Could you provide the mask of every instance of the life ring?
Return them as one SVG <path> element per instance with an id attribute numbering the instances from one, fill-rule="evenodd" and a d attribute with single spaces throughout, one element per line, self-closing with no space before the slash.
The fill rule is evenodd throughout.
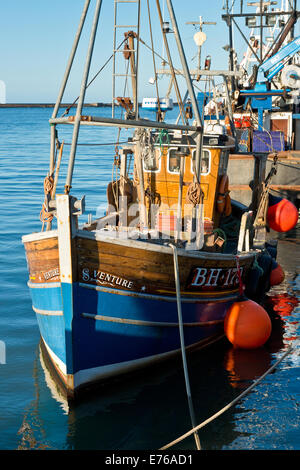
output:
<path id="1" fill-rule="evenodd" d="M 217 201 L 217 211 L 221 214 L 225 214 L 226 216 L 230 215 L 232 210 L 231 206 L 231 202 L 229 194 L 229 180 L 227 175 L 223 175 L 221 178 L 218 190 Z"/>

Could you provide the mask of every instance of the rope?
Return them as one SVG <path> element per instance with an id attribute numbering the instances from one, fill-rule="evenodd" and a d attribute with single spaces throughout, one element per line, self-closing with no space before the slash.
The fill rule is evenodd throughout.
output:
<path id="1" fill-rule="evenodd" d="M 300 167 L 299 166 L 295 166 L 298 164 L 293 165 L 290 165 L 286 163 L 280 162 L 282 161 L 277 161 L 277 164 L 287 167 L 297 170 L 300 170 Z M 268 158 L 268 161 L 272 160 Z"/>
<path id="2" fill-rule="evenodd" d="M 53 188 L 54 182 L 54 181 L 52 176 L 47 176 L 44 180 L 44 193 L 46 194 L 50 194 Z"/>
<path id="3" fill-rule="evenodd" d="M 240 257 L 236 256 L 236 261 L 237 271 L 239 283 L 239 292 L 240 296 L 243 296 L 244 291 L 243 287 L 244 287 L 243 285 L 240 266 L 239 259 L 239 258 Z"/>
<path id="4" fill-rule="evenodd" d="M 195 426 L 195 418 L 193 406 L 189 381 L 187 365 L 185 351 L 184 336 L 182 316 L 181 307 L 180 288 L 179 271 L 177 249 L 173 244 L 169 244 L 173 251 L 174 270 L 176 291 L 178 316 L 180 337 L 181 348 L 183 364 L 185 381 L 189 407 L 191 420 L 193 426 Z M 199 437 L 195 430 L 194 435 L 197 450 L 201 450 L 201 446 L 200 442 Z"/>
<path id="5" fill-rule="evenodd" d="M 54 185 L 54 180 L 52 176 L 47 175 L 44 180 L 44 192 L 45 196 L 44 200 L 40 214 L 40 220 L 42 223 L 42 230 L 43 232 L 45 222 L 51 222 L 53 219 L 53 213 L 47 211 L 47 196 L 52 192 Z"/>
<path id="6" fill-rule="evenodd" d="M 169 144 L 170 142 L 168 131 L 167 129 L 161 129 L 158 134 L 156 141 L 156 144 L 158 141 L 161 148 L 165 143 Z"/>
<path id="7" fill-rule="evenodd" d="M 188 186 L 186 197 L 186 201 L 189 202 L 195 206 L 201 203 L 202 196 L 202 192 L 200 184 L 197 182 L 193 182 L 195 183 L 190 183 L 189 188 Z"/>
<path id="8" fill-rule="evenodd" d="M 115 204 L 118 213 L 119 209 L 119 189 L 118 176 L 118 172 L 119 166 L 116 160 L 116 158 L 114 158 L 114 162 L 112 166 L 112 190 L 114 198 Z M 114 178 L 114 169 L 116 173 L 115 180 Z"/>
<path id="9" fill-rule="evenodd" d="M 281 358 L 280 358 L 258 379 L 247 389 L 243 392 L 231 402 L 209 418 L 186 433 L 175 440 L 164 446 L 158 450 L 165 450 L 169 448 L 183 440 L 188 437 L 196 431 L 202 428 L 221 415 L 233 406 L 242 398 L 247 394 L 257 385 L 270 373 L 274 370 L 281 361 L 293 350 L 293 346 L 290 346 L 286 352 L 285 352 Z"/>

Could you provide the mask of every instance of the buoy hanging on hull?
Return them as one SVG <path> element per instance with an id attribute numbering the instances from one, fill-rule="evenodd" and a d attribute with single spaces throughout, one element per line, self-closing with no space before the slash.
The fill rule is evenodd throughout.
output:
<path id="1" fill-rule="evenodd" d="M 224 323 L 224 329 L 227 339 L 232 343 L 234 347 L 244 349 L 254 349 L 263 346 L 269 338 L 272 330 L 271 321 L 269 316 L 265 309 L 255 302 L 244 297 L 241 297 L 240 299 L 231 305 L 226 315 Z"/>
<path id="2" fill-rule="evenodd" d="M 281 266 L 274 260 L 272 260 L 272 269 L 270 275 L 270 286 L 275 286 L 280 284 L 284 281 L 285 277 L 285 274 Z"/>
<path id="3" fill-rule="evenodd" d="M 267 213 L 267 221 L 270 228 L 278 232 L 286 232 L 292 229 L 296 226 L 298 219 L 298 211 L 296 207 L 293 203 L 286 199 L 273 196 L 274 195 L 269 194 L 269 205 Z"/>

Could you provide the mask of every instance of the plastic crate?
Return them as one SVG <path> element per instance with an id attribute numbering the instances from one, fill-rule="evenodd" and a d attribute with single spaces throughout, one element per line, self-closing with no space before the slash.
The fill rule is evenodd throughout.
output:
<path id="1" fill-rule="evenodd" d="M 262 131 L 254 131 L 253 134 L 252 151 L 259 153 L 271 153 L 275 151 L 281 151 L 285 150 L 284 133 L 280 131 L 272 131 L 268 132 Z"/>

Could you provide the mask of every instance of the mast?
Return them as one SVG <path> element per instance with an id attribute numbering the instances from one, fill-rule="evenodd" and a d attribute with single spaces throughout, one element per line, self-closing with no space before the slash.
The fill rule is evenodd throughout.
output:
<path id="1" fill-rule="evenodd" d="M 80 20 L 77 32 L 75 37 L 70 55 L 65 72 L 61 85 L 55 106 L 52 115 L 52 119 L 55 119 L 57 116 L 58 110 L 62 100 L 66 86 L 72 66 L 84 24 L 90 3 L 90 0 L 86 0 L 84 6 Z M 51 126 L 50 154 L 50 175 L 52 175 L 54 170 L 55 150 L 55 140 L 56 136 L 55 125 Z"/>
<path id="2" fill-rule="evenodd" d="M 167 0 L 167 5 L 172 25 L 174 32 L 178 50 L 180 57 L 187 86 L 193 109 L 194 114 L 198 128 L 199 128 L 197 137 L 196 138 L 197 145 L 196 152 L 196 173 L 198 181 L 200 181 L 201 163 L 202 141 L 202 137 L 201 133 L 202 127 L 202 122 L 198 107 L 198 105 L 188 66 L 184 51 L 175 16 L 172 4 L 170 0 Z"/>
<path id="3" fill-rule="evenodd" d="M 138 119 L 139 112 L 138 95 L 138 83 L 137 78 L 139 63 L 140 28 L 141 0 L 114 0 L 114 24 L 113 47 L 113 59 L 112 82 L 112 117 L 115 118 L 115 100 L 117 99 L 116 92 L 116 79 L 119 77 L 125 77 L 127 79 L 131 77 L 133 101 L 133 114 L 135 119 Z M 127 70 L 125 74 L 117 71 L 119 61 L 117 59 L 117 53 L 124 52 L 117 48 L 117 38 L 119 38 L 119 32 L 125 28 L 131 29 L 127 33 L 123 33 L 126 39 L 128 58 L 130 65 L 130 74 Z M 137 16 L 135 24 L 124 24 L 128 17 L 128 11 L 125 17 L 123 9 L 123 16 L 119 11 L 118 5 L 127 4 L 137 4 Z M 136 39 L 136 49 L 134 49 L 134 39 Z"/>
<path id="4" fill-rule="evenodd" d="M 94 46 L 98 23 L 100 11 L 101 10 L 102 0 L 97 0 L 92 27 L 91 31 L 90 38 L 82 80 L 79 98 L 76 112 L 71 147 L 69 160 L 68 171 L 66 180 L 65 191 L 68 195 L 71 187 L 73 173 L 74 163 L 78 138 L 83 104 L 85 96 L 91 61 Z"/>

